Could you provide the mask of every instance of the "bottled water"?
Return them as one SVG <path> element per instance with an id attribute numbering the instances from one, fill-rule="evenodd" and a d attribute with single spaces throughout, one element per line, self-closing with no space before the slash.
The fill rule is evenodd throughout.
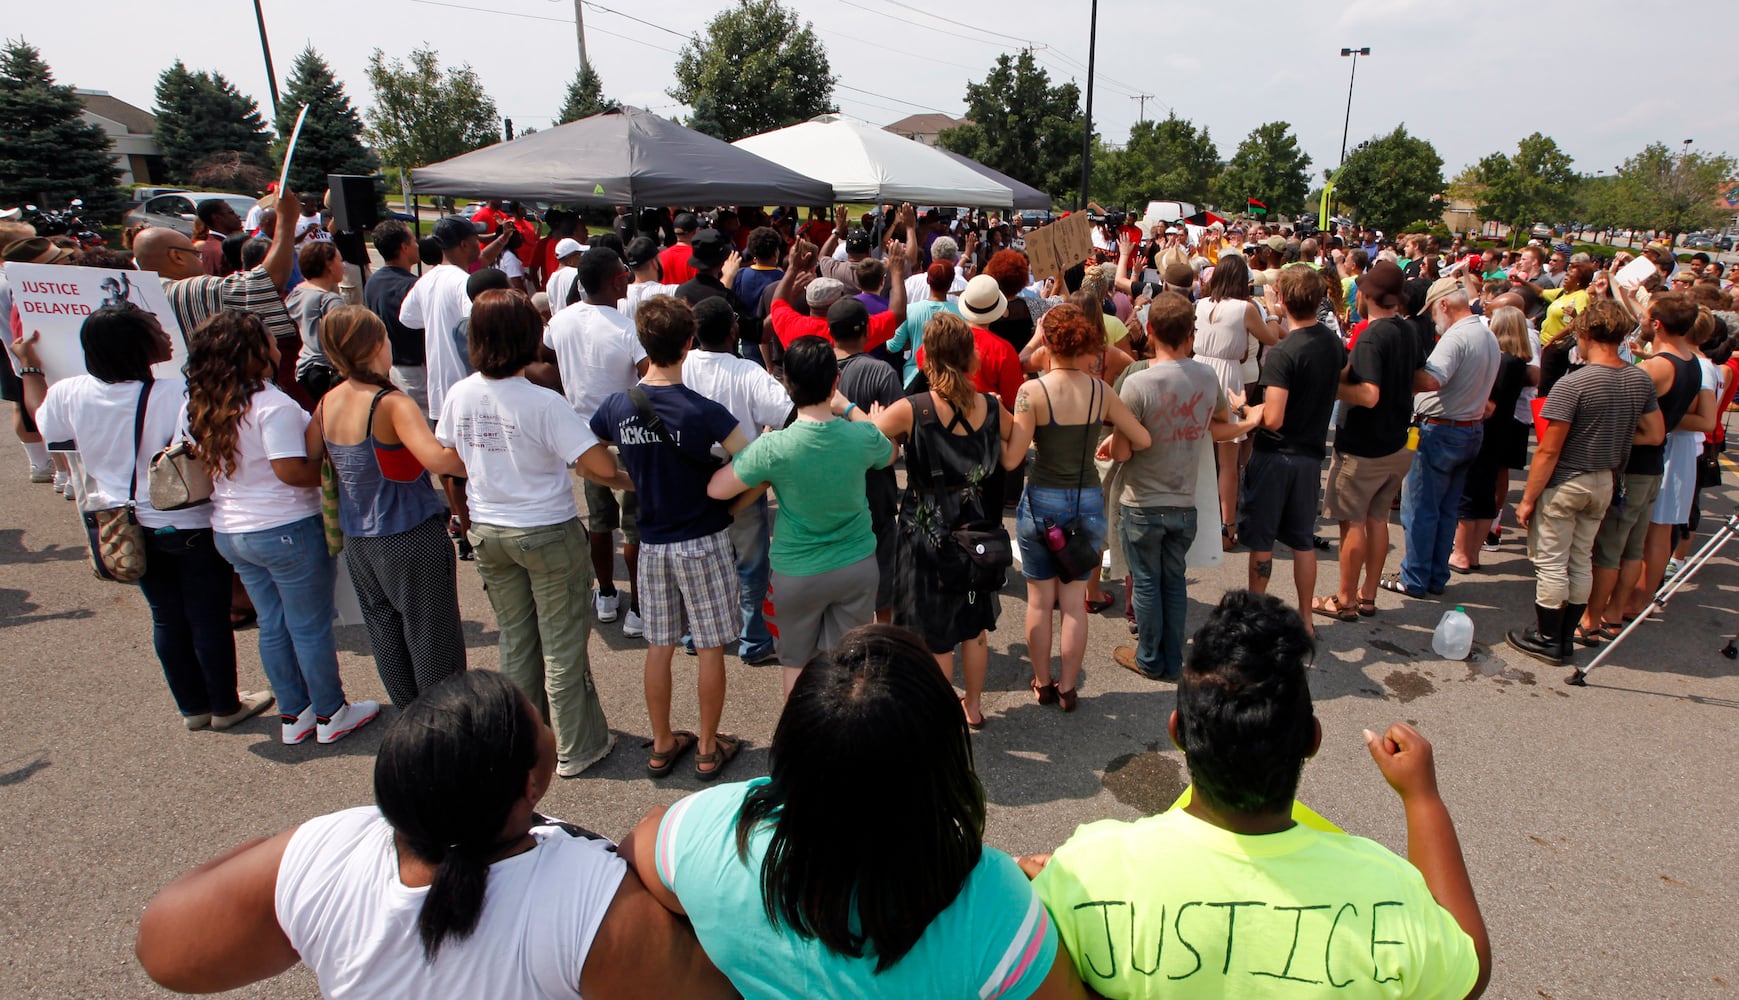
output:
<path id="1" fill-rule="evenodd" d="M 1439 657 L 1451 660 L 1465 660 L 1470 653 L 1474 635 L 1474 626 L 1464 607 L 1458 605 L 1455 609 L 1444 613 L 1434 631 L 1432 641 L 1432 648 Z"/>

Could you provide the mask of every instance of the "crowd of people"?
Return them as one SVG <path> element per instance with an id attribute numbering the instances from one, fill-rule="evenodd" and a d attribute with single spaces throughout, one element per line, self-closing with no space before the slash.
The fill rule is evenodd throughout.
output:
<path id="1" fill-rule="evenodd" d="M 1490 973 L 1489 949 L 1422 736 L 1402 725 L 1366 741 L 1409 810 L 1411 868 L 1373 845 L 1294 819 L 1297 772 L 1320 738 L 1304 677 L 1318 623 L 1376 616 L 1378 592 L 1431 601 L 1501 544 L 1512 470 L 1527 470 L 1514 511 L 1537 576 L 1534 617 L 1507 635 L 1515 649 L 1551 664 L 1608 641 L 1645 606 L 1694 532 L 1738 375 L 1736 292 L 1712 260 L 1679 261 L 1668 243 L 1598 262 L 1564 244 L 1501 252 L 1432 236 L 1314 233 L 1226 222 L 1100 227 L 1092 253 L 1057 276 L 1032 274 L 1018 221 L 888 205 L 867 213 L 730 208 L 622 211 L 593 233 L 580 213 L 491 201 L 471 217 L 443 216 L 423 238 L 393 219 L 373 227 L 374 267 L 287 190 L 258 219 L 204 218 L 197 239 L 160 227 L 132 233 L 132 260 L 7 231 L 6 259 L 155 271 L 189 347 L 180 360 L 156 316 L 129 305 L 98 309 L 80 330 L 86 372 L 50 383 L 6 290 L 18 427 L 33 473 L 91 512 L 127 505 L 146 532 L 145 594 L 164 677 L 186 728 L 230 729 L 277 704 L 283 743 L 333 743 L 380 716 L 379 704 L 347 698 L 334 643 L 334 573 L 348 573 L 396 719 L 375 765 L 376 808 L 337 813 L 233 854 L 167 889 L 140 926 L 140 954 L 152 976 L 176 988 L 220 989 L 274 974 L 301 956 L 335 995 L 418 981 L 436 995 L 629 995 L 652 975 L 681 995 L 865 995 L 1144 996 L 1162 966 L 1172 981 L 1210 972 L 1170 965 L 1162 930 L 1133 912 L 1218 898 L 1258 868 L 1276 894 L 1245 916 L 1249 937 L 1225 934 L 1220 971 L 1341 985 L 1356 964 L 1335 911 L 1314 981 L 1281 954 L 1299 899 L 1335 898 L 1377 943 L 1377 907 L 1396 906 L 1410 952 L 1360 959 L 1375 985 L 1400 975 L 1473 996 Z M 1114 649 L 1116 665 L 1178 689 L 1171 730 L 1195 782 L 1189 806 L 1136 824 L 1090 824 L 1049 858 L 1013 860 L 983 845 L 983 794 L 970 764 L 1002 593 L 1015 566 L 1027 584 L 1024 635 L 1036 703 L 1077 710 L 1090 621 L 1121 601 L 1133 644 Z M 645 639 L 646 773 L 662 779 L 688 754 L 698 780 L 715 782 L 745 746 L 726 726 L 728 659 L 781 666 L 785 699 L 768 777 L 720 786 L 647 818 L 615 852 L 534 810 L 552 777 L 577 778 L 616 749 L 587 657 L 594 626 Z M 1247 580 L 1186 643 L 1187 567 L 1203 517 L 1218 521 L 1220 549 L 1247 551 Z M 457 585 L 458 562 L 475 562 L 499 632 L 499 676 L 467 673 Z M 210 471 L 210 504 L 158 511 L 148 499 L 151 457 L 181 443 Z M 239 691 L 233 628 L 253 619 L 270 692 Z M 677 648 L 695 657 L 698 718 L 678 729 L 672 703 Z M 250 878 L 278 909 L 201 931 Z M 1338 523 L 1339 586 L 1317 594 L 1318 517 Z M 1277 547 L 1290 550 L 1296 605 L 1268 598 Z M 362 945 L 325 912 L 387 928 Z M 559 918 L 510 950 L 530 908 Z M 395 872 L 410 895 L 375 892 L 376 871 Z M 878 866 L 890 830 L 901 845 L 898 873 Z M 1386 574 L 1396 508 L 1404 554 Z M 1247 838 L 1284 838 L 1283 863 Z"/>

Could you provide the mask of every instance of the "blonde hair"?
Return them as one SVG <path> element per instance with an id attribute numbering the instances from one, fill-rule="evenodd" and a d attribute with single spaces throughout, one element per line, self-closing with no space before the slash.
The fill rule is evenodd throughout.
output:
<path id="1" fill-rule="evenodd" d="M 923 336 L 925 358 L 923 369 L 933 392 L 945 399 L 958 410 L 968 410 L 978 392 L 970 376 L 976 349 L 972 329 L 961 316 L 950 312 L 939 312 L 925 324 Z"/>
<path id="2" fill-rule="evenodd" d="M 1528 332 L 1528 325 L 1525 314 L 1518 308 L 1511 306 L 1503 306 L 1493 311 L 1490 317 L 1490 325 L 1503 353 L 1529 361 L 1533 355 Z"/>

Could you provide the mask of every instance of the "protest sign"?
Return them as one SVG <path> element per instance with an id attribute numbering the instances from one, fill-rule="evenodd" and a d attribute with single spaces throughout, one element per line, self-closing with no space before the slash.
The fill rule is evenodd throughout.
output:
<path id="1" fill-rule="evenodd" d="M 48 383 L 86 372 L 79 333 L 85 317 L 105 306 L 129 303 L 154 314 L 171 339 L 173 358 L 152 368 L 158 377 L 178 377 L 186 360 L 187 348 L 177 318 L 167 302 L 161 281 L 155 272 L 21 263 L 8 263 L 6 271 L 22 331 L 40 333 L 38 351 Z"/>
<path id="2" fill-rule="evenodd" d="M 1032 274 L 1036 280 L 1054 276 L 1060 284 L 1064 271 L 1085 259 L 1091 251 L 1091 221 L 1086 212 L 1078 212 L 1043 227 L 1023 234 Z"/>
<path id="3" fill-rule="evenodd" d="M 1613 283 L 1627 289 L 1636 289 L 1650 277 L 1656 274 L 1658 270 L 1653 262 L 1647 258 L 1639 256 L 1619 270 L 1613 277 Z"/>

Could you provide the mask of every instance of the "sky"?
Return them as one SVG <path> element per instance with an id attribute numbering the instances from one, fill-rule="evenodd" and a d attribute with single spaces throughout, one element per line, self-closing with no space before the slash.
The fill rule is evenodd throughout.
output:
<path id="1" fill-rule="evenodd" d="M 1122 143 L 1143 108 L 1150 119 L 1172 112 L 1209 129 L 1224 159 L 1256 125 L 1288 120 L 1312 161 L 1312 179 L 1339 161 L 1351 63 L 1339 49 L 1369 46 L 1373 54 L 1359 59 L 1351 107 L 1349 147 L 1401 125 L 1437 146 L 1446 177 L 1538 129 L 1558 141 L 1582 172 L 1610 171 L 1649 142 L 1739 154 L 1739 65 L 1728 49 L 1729 0 L 1678 0 L 1662 17 L 1639 17 L 1634 2 L 1551 0 L 1488 10 L 1422 0 L 1350 0 L 1338 3 L 1157 3 L 1152 0 L 1101 0 L 1093 126 L 1107 142 Z M 842 111 L 880 125 L 923 111 L 963 114 L 965 84 L 984 77 L 999 54 L 1031 46 L 1054 80 L 1087 81 L 1088 0 L 1019 0 L 941 5 L 915 0 L 783 0 L 816 28 L 838 80 L 834 98 Z M 426 42 L 448 63 L 468 62 L 515 128 L 550 126 L 578 63 L 573 0 L 262 0 L 280 87 L 302 46 L 312 44 L 325 56 L 359 108 L 372 99 L 363 68 L 373 48 L 399 58 Z M 251 4 L 82 0 L 74 18 L 60 4 L 11 2 L 0 33 L 37 45 L 60 82 L 104 91 L 149 110 L 157 75 L 178 56 L 192 68 L 219 71 L 259 101 L 269 120 L 269 91 Z M 588 52 L 609 97 L 675 118 L 687 113 L 668 96 L 676 50 L 725 3 L 679 0 L 648 4 L 605 0 L 585 6 Z"/>

